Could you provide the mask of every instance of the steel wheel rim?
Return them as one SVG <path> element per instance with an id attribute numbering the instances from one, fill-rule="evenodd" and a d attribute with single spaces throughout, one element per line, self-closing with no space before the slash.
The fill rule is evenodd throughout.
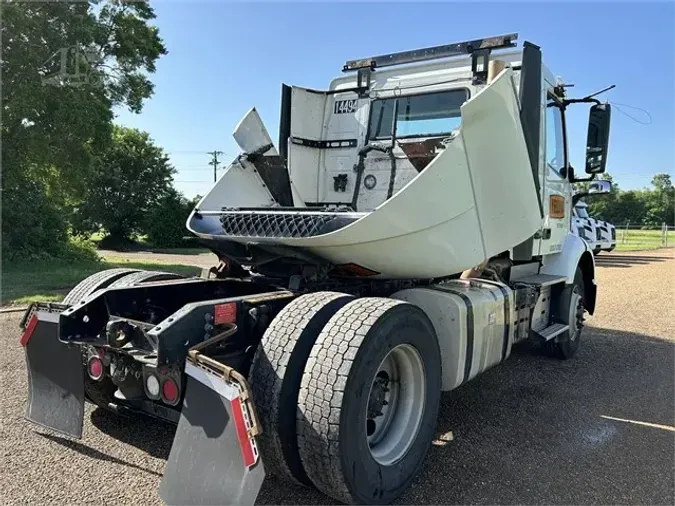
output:
<path id="1" fill-rule="evenodd" d="M 366 411 L 366 438 L 371 455 L 375 461 L 382 465 L 392 465 L 404 457 L 411 448 L 419 430 L 424 410 L 426 395 L 426 378 L 422 359 L 418 351 L 411 345 L 401 344 L 390 350 L 379 366 L 371 382 Z"/>
<path id="2" fill-rule="evenodd" d="M 569 330 L 570 341 L 575 341 L 579 334 L 583 325 L 584 319 L 583 315 L 584 311 L 583 304 L 583 300 L 576 286 L 571 295 L 569 319 L 570 331 Z"/>

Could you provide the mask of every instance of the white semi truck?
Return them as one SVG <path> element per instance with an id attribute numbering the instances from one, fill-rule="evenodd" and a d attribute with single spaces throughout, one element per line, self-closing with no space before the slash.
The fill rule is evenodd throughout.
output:
<path id="1" fill-rule="evenodd" d="M 590 250 L 596 255 L 601 251 L 602 233 L 596 226 L 594 221 L 587 219 L 588 214 L 586 210 L 586 204 L 580 201 L 574 204 L 572 210 L 572 232 L 582 238 L 588 245 Z"/>
<path id="2" fill-rule="evenodd" d="M 588 212 L 588 205 L 582 201 L 577 201 L 574 206 L 573 211 L 573 220 L 577 227 L 577 232 L 585 235 L 581 236 L 586 239 L 595 254 L 604 251 L 610 252 L 616 248 L 616 229 L 614 225 L 608 222 L 591 217 Z"/>
<path id="3" fill-rule="evenodd" d="M 171 279 L 171 274 L 117 269 L 96 274 L 76 286 L 61 304 L 37 303 L 28 310 L 21 325 L 29 373 L 28 420 L 75 437 L 81 436 L 85 398 L 105 409 L 126 414 L 148 415 L 179 424 L 159 492 L 167 504 L 253 504 L 265 475 L 271 473 L 321 491 L 344 503 L 390 503 L 406 490 L 419 471 L 434 436 L 441 392 L 455 389 L 508 358 L 516 342 L 533 339 L 562 360 L 572 358 L 579 348 L 585 312 L 594 313 L 597 293 L 593 256 L 587 244 L 572 232 L 572 183 L 581 181 L 569 162 L 564 112 L 575 103 L 590 104 L 585 170 L 590 180 L 605 170 L 611 108 L 591 96 L 569 99 L 564 86 L 543 63 L 540 48 L 528 42 L 518 49 L 514 34 L 349 61 L 326 91 L 283 85 L 279 143 L 275 147 L 254 108 L 248 112 L 233 133 L 242 150 L 190 216 L 186 227 L 221 259 L 203 278 Z M 609 191 L 601 181 L 592 192 Z"/>

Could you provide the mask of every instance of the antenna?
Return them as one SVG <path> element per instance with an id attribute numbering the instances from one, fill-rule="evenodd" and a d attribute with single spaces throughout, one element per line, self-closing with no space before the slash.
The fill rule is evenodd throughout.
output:
<path id="1" fill-rule="evenodd" d="M 587 100 L 592 98 L 600 94 L 610 90 L 616 87 L 617 86 L 613 84 L 601 90 L 587 96 L 583 98 L 583 100 Z"/>
<path id="2" fill-rule="evenodd" d="M 612 85 L 607 87 L 589 95 L 582 98 L 574 99 L 564 99 L 563 103 L 566 105 L 576 103 L 594 103 L 599 105 L 602 103 L 598 99 L 594 98 L 596 96 L 600 94 L 610 90 L 616 87 L 616 85 Z"/>

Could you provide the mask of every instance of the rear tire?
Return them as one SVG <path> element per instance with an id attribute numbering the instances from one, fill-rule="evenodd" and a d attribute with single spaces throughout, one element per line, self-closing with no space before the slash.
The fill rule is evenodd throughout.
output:
<path id="1" fill-rule="evenodd" d="M 127 275 L 113 282 L 108 288 L 119 288 L 130 287 L 139 284 L 158 281 L 176 279 L 182 278 L 183 276 L 173 273 L 158 271 L 138 271 Z"/>
<path id="2" fill-rule="evenodd" d="M 298 394 L 304 368 L 313 345 L 324 326 L 337 311 L 353 299 L 350 295 L 331 292 L 318 292 L 299 297 L 283 308 L 267 329 L 255 354 L 249 376 L 253 397 L 264 430 L 258 438 L 266 468 L 272 473 L 309 486 L 311 482 L 304 471 L 297 448 L 296 429 L 296 417 Z"/>
<path id="3" fill-rule="evenodd" d="M 361 298 L 348 304 L 334 315 L 320 334 L 312 350 L 303 375 L 298 405 L 298 444 L 303 465 L 309 477 L 319 490 L 336 499 L 347 503 L 370 504 L 389 504 L 404 492 L 418 473 L 432 441 L 440 401 L 441 379 L 441 364 L 439 347 L 433 326 L 422 310 L 405 302 L 383 298 Z"/>
<path id="4" fill-rule="evenodd" d="M 574 357 L 578 350 L 584 322 L 584 285 L 583 274 L 580 268 L 577 268 L 575 275 L 574 283 L 565 287 L 557 301 L 553 313 L 553 317 L 558 321 L 569 325 L 569 329 L 550 341 L 544 343 L 544 347 L 548 354 L 554 357 L 566 360 Z"/>
<path id="5" fill-rule="evenodd" d="M 99 289 L 106 288 L 119 279 L 125 276 L 139 271 L 137 269 L 118 268 L 114 269 L 110 269 L 98 272 L 89 276 L 83 280 L 68 293 L 61 303 L 68 305 L 74 305 L 78 303 L 87 296 Z"/>

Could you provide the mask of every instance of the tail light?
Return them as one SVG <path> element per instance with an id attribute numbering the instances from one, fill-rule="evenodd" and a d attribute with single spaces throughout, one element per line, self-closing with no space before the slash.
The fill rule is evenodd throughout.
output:
<path id="1" fill-rule="evenodd" d="M 143 381 L 145 393 L 148 398 L 154 401 L 161 401 L 166 404 L 173 406 L 177 405 L 181 398 L 181 373 L 176 367 L 166 366 L 155 367 L 154 365 L 147 365 L 143 367 Z"/>
<path id="2" fill-rule="evenodd" d="M 177 404 L 179 397 L 179 389 L 177 384 L 171 377 L 164 379 L 161 385 L 161 396 L 163 401 L 168 404 L 173 405 Z"/>
<path id="3" fill-rule="evenodd" d="M 103 376 L 104 368 L 102 360 L 97 356 L 91 356 L 87 363 L 87 371 L 90 378 L 96 381 L 100 380 Z"/>

